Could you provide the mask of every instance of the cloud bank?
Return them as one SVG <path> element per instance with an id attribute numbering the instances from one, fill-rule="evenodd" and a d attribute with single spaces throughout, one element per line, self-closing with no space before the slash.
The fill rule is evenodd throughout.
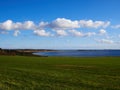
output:
<path id="1" fill-rule="evenodd" d="M 69 35 L 82 37 L 96 35 L 96 33 L 95 32 L 91 32 L 83 33 L 79 30 L 85 28 L 89 29 L 90 28 L 96 29 L 103 28 L 107 28 L 110 24 L 110 22 L 108 21 L 101 21 L 85 20 L 72 20 L 64 18 L 58 18 L 50 22 L 45 22 L 41 21 L 40 23 L 36 24 L 35 25 L 34 21 L 30 21 L 18 22 L 14 22 L 11 20 L 6 20 L 5 22 L 1 22 L 0 25 L 0 32 L 9 31 L 14 30 L 14 34 L 12 35 L 17 36 L 19 35 L 21 30 L 33 30 L 33 34 L 35 35 L 42 36 L 54 36 L 58 35 L 59 36 L 67 36 Z M 98 32 L 101 34 L 105 34 L 107 32 L 103 29 L 102 29 Z M 53 35 L 53 34 L 54 31 L 54 34 L 57 34 L 55 35 Z M 48 31 L 49 28 L 49 33 Z"/>

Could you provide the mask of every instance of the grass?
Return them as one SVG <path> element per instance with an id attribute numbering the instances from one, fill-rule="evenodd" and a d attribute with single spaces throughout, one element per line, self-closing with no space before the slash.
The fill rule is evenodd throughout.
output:
<path id="1" fill-rule="evenodd" d="M 120 90 L 120 57 L 92 57 L 87 58 L 71 57 L 34 57 L 16 56 L 0 56 L 0 90 Z"/>

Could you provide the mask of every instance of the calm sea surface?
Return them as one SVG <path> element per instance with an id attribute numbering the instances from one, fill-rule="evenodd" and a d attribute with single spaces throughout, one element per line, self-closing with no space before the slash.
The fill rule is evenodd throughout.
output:
<path id="1" fill-rule="evenodd" d="M 120 56 L 120 50 L 61 50 L 57 51 L 53 51 L 47 52 L 43 52 L 33 53 L 37 55 L 50 56 L 66 56 L 79 57 L 90 57 L 103 56 Z"/>

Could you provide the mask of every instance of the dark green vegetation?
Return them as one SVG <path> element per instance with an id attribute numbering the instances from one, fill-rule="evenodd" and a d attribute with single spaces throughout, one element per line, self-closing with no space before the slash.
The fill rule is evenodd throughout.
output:
<path id="1" fill-rule="evenodd" d="M 39 57 L 11 56 L 0 56 L 0 90 L 120 90 L 120 57 L 101 57 L 87 58 L 67 57 Z"/>
<path id="2" fill-rule="evenodd" d="M 39 52 L 43 51 L 41 52 L 48 51 L 53 51 L 55 50 L 42 49 L 1 49 L 0 47 L 0 55 L 4 55 L 13 56 L 19 55 L 17 56 L 35 56 L 40 57 L 40 55 L 35 55 L 31 53 L 37 52 Z M 42 55 L 42 57 L 43 57 L 43 56 Z M 45 56 L 44 55 L 44 57 L 45 57 Z"/>

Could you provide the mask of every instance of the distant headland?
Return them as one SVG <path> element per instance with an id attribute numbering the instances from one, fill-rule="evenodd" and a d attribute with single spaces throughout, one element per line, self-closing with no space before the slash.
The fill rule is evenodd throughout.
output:
<path id="1" fill-rule="evenodd" d="M 31 54 L 35 52 L 54 51 L 54 50 L 50 50 L 50 49 L 2 49 L 2 48 L 0 48 L 0 55 L 10 55 L 10 56 L 16 56 L 16 55 L 20 55 L 20 56 L 38 56 L 38 55 Z M 39 56 L 40 56 L 40 55 Z"/>

